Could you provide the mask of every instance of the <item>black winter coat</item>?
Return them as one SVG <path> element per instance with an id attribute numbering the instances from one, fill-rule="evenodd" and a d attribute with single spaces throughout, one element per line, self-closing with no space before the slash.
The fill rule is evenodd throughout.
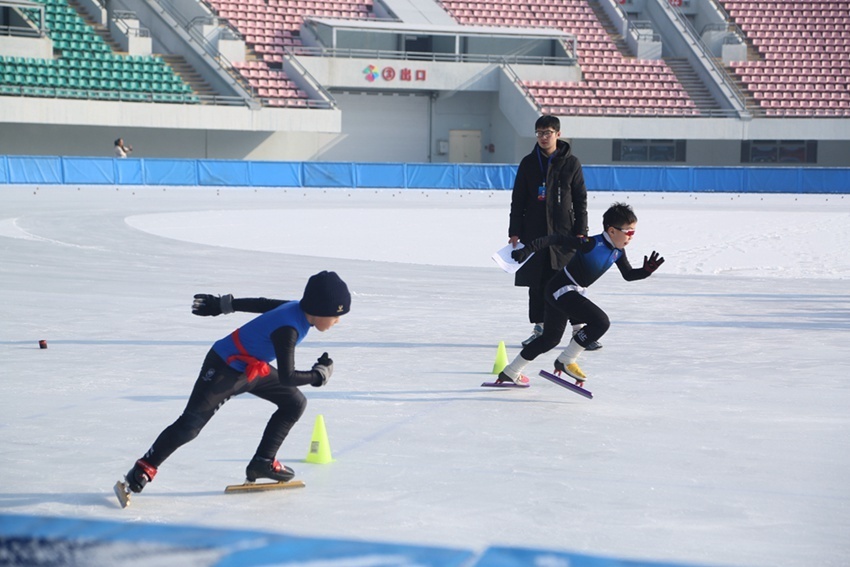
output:
<path id="1" fill-rule="evenodd" d="M 556 150 L 549 158 L 545 157 L 536 143 L 531 153 L 523 158 L 518 167 L 512 194 L 508 236 L 518 236 L 521 242 L 527 244 L 537 238 L 557 233 L 579 235 L 587 235 L 588 230 L 587 203 L 587 194 L 581 163 L 571 152 L 570 144 L 558 139 Z M 574 252 L 557 246 L 553 246 L 536 254 L 515 274 L 515 286 L 535 287 L 542 285 L 548 274 L 565 266 Z M 544 170 L 546 179 L 545 201 L 538 199 L 538 191 L 544 180 Z"/>

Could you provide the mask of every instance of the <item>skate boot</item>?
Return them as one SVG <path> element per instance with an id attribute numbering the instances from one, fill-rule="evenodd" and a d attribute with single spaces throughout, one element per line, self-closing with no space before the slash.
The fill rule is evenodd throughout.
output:
<path id="1" fill-rule="evenodd" d="M 281 482 L 286 482 L 292 479 L 295 474 L 293 469 L 281 464 L 276 460 L 264 459 L 254 456 L 246 469 L 246 477 L 247 481 L 253 483 L 259 478 L 266 478 Z"/>
<path id="2" fill-rule="evenodd" d="M 544 331 L 544 325 L 539 323 L 534 325 L 532 335 L 522 342 L 522 346 L 526 346 L 538 337 L 542 335 Z"/>
<path id="3" fill-rule="evenodd" d="M 575 380 L 577 386 L 583 386 L 584 383 L 587 377 L 575 361 L 566 365 L 557 358 L 554 363 L 555 373 L 560 376 L 564 372 Z"/>
<path id="4" fill-rule="evenodd" d="M 148 482 L 152 481 L 157 472 L 157 469 L 142 459 L 139 459 L 131 470 L 126 475 L 127 486 L 133 493 L 140 493 Z"/>
<path id="5" fill-rule="evenodd" d="M 512 378 L 504 371 L 499 374 L 496 383 L 512 382 L 518 386 L 528 386 L 530 382 L 529 378 L 521 374 L 517 374 L 516 378 Z"/>

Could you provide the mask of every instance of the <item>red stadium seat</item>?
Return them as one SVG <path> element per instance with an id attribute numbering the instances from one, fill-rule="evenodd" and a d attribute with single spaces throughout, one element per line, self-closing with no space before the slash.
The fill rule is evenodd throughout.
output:
<path id="1" fill-rule="evenodd" d="M 850 87 L 849 74 L 850 60 L 842 46 L 850 43 L 845 22 L 850 2 L 839 0 L 843 10 L 838 9 L 837 2 L 766 2 L 753 0 L 719 0 L 764 58 L 744 63 L 736 63 L 731 66 L 740 79 L 744 88 L 754 93 L 770 94 L 763 98 L 762 107 L 771 109 L 770 115 L 797 115 L 797 111 L 808 112 L 811 105 L 818 103 L 822 98 L 821 92 L 835 92 L 836 88 L 846 93 Z M 780 105 L 771 105 L 774 89 L 768 87 L 777 87 L 784 96 Z M 840 105 L 836 107 L 826 106 L 831 111 L 840 110 Z"/>

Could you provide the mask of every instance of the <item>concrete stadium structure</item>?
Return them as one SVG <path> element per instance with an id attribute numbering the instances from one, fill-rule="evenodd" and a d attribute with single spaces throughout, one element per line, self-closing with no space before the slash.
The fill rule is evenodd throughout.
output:
<path id="1" fill-rule="evenodd" d="M 794 107 L 777 98 L 775 109 L 736 74 L 736 63 L 771 59 L 772 48 L 760 47 L 746 9 L 734 13 L 742 2 L 703 0 L 556 0 L 512 3 L 535 17 L 519 20 L 499 2 L 470 3 L 472 11 L 450 1 L 379 0 L 354 2 L 357 11 L 343 12 L 334 2 L 251 0 L 231 4 L 193 0 L 80 0 L 70 5 L 94 28 L 112 40 L 114 57 L 153 56 L 178 59 L 181 66 L 169 63 L 196 94 L 177 103 L 145 94 L 132 98 L 90 90 L 69 98 L 57 87 L 27 87 L 11 82 L 0 93 L 0 155 L 111 156 L 113 140 L 121 136 L 135 147 L 134 157 L 315 161 L 459 163 L 515 163 L 534 146 L 533 125 L 537 117 L 548 112 L 561 116 L 563 136 L 571 141 L 575 152 L 586 164 L 745 165 L 845 166 L 850 149 L 850 94 L 847 73 L 837 75 L 829 104 Z M 637 89 L 623 89 L 623 98 L 607 98 L 601 87 L 593 92 L 587 109 L 575 109 L 584 86 L 604 84 L 592 75 L 605 67 L 607 53 L 593 53 L 582 30 L 540 24 L 548 8 L 586 13 L 629 65 L 655 61 L 671 74 L 686 103 L 687 113 L 662 101 L 646 105 Z M 57 59 L 56 37 L 36 13 L 57 0 L 0 0 L 0 72 L 25 59 Z M 250 27 L 252 10 L 273 8 L 282 21 L 268 52 Z M 825 24 L 837 39 L 831 49 L 850 40 L 850 19 L 836 18 Z M 260 75 L 292 84 L 293 97 L 265 90 Z M 239 25 L 243 5 L 249 23 Z M 261 64 L 264 75 L 249 74 Z M 565 89 L 551 95 L 546 86 Z M 809 12 L 812 22 L 824 20 Z"/>

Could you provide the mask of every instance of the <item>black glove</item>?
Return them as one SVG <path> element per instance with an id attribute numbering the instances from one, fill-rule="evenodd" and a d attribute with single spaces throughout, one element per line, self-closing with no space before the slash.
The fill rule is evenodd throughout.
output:
<path id="1" fill-rule="evenodd" d="M 643 268 L 647 273 L 651 274 L 659 268 L 661 264 L 665 261 L 663 257 L 659 257 L 659 254 L 654 250 L 649 257 L 645 256 L 644 259 Z"/>
<path id="2" fill-rule="evenodd" d="M 233 296 L 229 294 L 218 296 L 207 294 L 195 294 L 192 308 L 192 313 L 199 316 L 216 316 L 222 314 L 226 314 L 234 312 L 232 305 Z"/>
<path id="3" fill-rule="evenodd" d="M 333 373 L 333 360 L 329 357 L 327 351 L 318 358 L 317 362 L 312 366 L 312 370 L 316 371 L 320 376 L 310 384 L 315 387 L 320 387 L 325 385 Z"/>
<path id="4" fill-rule="evenodd" d="M 518 263 L 522 263 L 531 256 L 533 252 L 528 245 L 524 247 L 512 250 L 510 254 L 512 259 Z"/>

